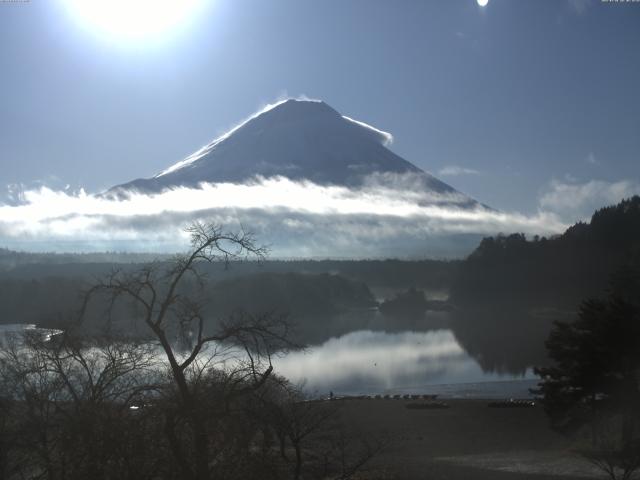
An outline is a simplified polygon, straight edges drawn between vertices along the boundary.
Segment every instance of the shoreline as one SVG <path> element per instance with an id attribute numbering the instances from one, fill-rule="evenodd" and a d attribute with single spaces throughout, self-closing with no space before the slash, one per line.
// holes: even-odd
<path id="1" fill-rule="evenodd" d="M 448 383 L 424 385 L 416 385 L 392 388 L 385 390 L 366 389 L 358 391 L 343 391 L 336 389 L 332 391 L 335 399 L 356 400 L 383 400 L 394 399 L 398 396 L 403 397 L 407 395 L 421 397 L 425 396 L 436 397 L 440 400 L 471 400 L 490 401 L 511 399 L 532 400 L 537 400 L 538 396 L 530 393 L 529 389 L 537 387 L 540 381 L 539 377 L 531 378 L 526 378 L 470 382 Z M 320 396 L 311 397 L 315 400 L 328 399 L 331 392 L 327 391 L 327 393 Z"/>
<path id="2" fill-rule="evenodd" d="M 442 399 L 449 408 L 410 409 L 405 407 L 411 400 L 390 401 L 352 400 L 341 401 L 342 422 L 349 431 L 369 439 L 379 439 L 388 445 L 370 464 L 370 478 L 391 478 L 400 480 L 437 479 L 489 479 L 520 480 L 554 478 L 570 480 L 604 478 L 600 471 L 573 453 L 571 441 L 551 429 L 543 409 L 538 405 L 526 408 L 491 408 L 487 405 L 496 399 Z"/>

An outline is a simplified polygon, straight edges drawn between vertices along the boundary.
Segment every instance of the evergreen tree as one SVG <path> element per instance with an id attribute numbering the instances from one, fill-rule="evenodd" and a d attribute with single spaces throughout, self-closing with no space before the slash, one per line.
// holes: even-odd
<path id="1" fill-rule="evenodd" d="M 582 452 L 594 463 L 605 470 L 613 478 L 630 478 L 631 473 L 640 466 L 640 446 L 637 426 L 640 419 L 640 310 L 638 289 L 630 279 L 638 277 L 625 273 L 614 280 L 614 288 L 606 299 L 589 299 L 582 303 L 577 321 L 571 322 L 557 322 L 546 343 L 552 366 L 535 369 L 542 380 L 536 393 L 541 394 L 544 407 L 556 429 L 566 433 L 575 433 L 586 427 L 590 429 L 591 447 Z M 628 281 L 620 286 L 620 279 L 625 277 Z"/>

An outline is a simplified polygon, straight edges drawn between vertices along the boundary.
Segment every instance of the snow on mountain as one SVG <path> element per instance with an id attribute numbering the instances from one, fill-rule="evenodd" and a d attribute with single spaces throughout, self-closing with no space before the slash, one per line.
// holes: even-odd
<path id="1" fill-rule="evenodd" d="M 182 250 L 189 240 L 184 228 L 195 221 L 212 222 L 234 230 L 248 226 L 264 244 L 269 245 L 274 258 L 389 258 L 460 257 L 471 252 L 483 236 L 516 231 L 531 234 L 554 234 L 568 227 L 553 213 L 541 211 L 534 216 L 495 211 L 480 204 L 390 151 L 391 135 L 364 123 L 344 116 L 323 102 L 288 100 L 265 108 L 238 126 L 185 159 L 151 178 L 136 180 L 95 196 L 69 186 L 57 190 L 45 187 L 9 190 L 12 202 L 0 203 L 0 243 L 16 248 L 40 251 L 128 251 L 173 252 Z"/>
<path id="2" fill-rule="evenodd" d="M 377 186 L 397 188 L 400 180 L 404 189 L 408 181 L 411 188 L 442 197 L 444 202 L 469 207 L 479 205 L 473 200 L 397 155 L 386 147 L 393 141 L 391 135 L 364 123 L 344 116 L 322 101 L 289 99 L 270 106 L 186 158 L 151 178 L 140 179 L 112 188 L 106 195 L 125 195 L 130 192 L 155 193 L 178 187 L 197 187 L 203 183 L 245 183 L 255 178 L 284 177 L 297 181 L 307 181 L 320 185 L 338 185 L 352 188 Z"/>

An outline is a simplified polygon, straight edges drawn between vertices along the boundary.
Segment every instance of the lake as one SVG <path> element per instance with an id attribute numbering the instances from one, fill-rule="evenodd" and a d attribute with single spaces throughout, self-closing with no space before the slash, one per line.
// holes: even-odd
<path id="1" fill-rule="evenodd" d="M 483 371 L 479 364 L 461 347 L 452 331 L 448 329 L 421 331 L 414 330 L 390 331 L 375 329 L 361 329 L 338 335 L 302 351 L 295 351 L 273 361 L 276 372 L 302 387 L 311 397 L 325 397 L 332 391 L 334 395 L 437 394 L 442 397 L 457 398 L 521 398 L 530 397 L 529 388 L 534 388 L 538 380 L 531 370 L 519 375 Z M 61 332 L 37 328 L 33 325 L 2 325 L 0 329 L 0 347 L 4 343 L 8 334 L 32 331 L 37 331 L 49 337 Z M 380 315 L 364 315 L 376 322 L 375 326 L 380 327 Z"/>
<path id="2" fill-rule="evenodd" d="M 332 392 L 336 395 L 371 395 L 376 394 L 435 393 L 445 397 L 468 398 L 519 398 L 530 397 L 528 390 L 536 385 L 537 377 L 529 370 L 522 376 L 483 371 L 477 362 L 467 354 L 457 341 L 452 331 L 447 329 L 424 331 L 412 331 L 390 332 L 364 329 L 338 336 L 300 352 L 294 352 L 274 362 L 276 371 L 298 384 L 313 396 L 325 396 Z"/>

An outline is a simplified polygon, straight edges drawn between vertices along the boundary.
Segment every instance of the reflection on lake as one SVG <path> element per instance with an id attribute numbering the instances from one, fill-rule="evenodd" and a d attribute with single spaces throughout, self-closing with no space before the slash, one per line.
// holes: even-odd
<path id="1" fill-rule="evenodd" d="M 277 373 L 302 386 L 311 396 L 327 396 L 331 390 L 335 395 L 388 394 L 436 394 L 447 397 L 505 398 L 530 396 L 528 390 L 537 384 L 537 377 L 528 369 L 524 376 L 483 371 L 480 365 L 462 347 L 451 330 L 445 329 L 422 331 L 410 330 L 390 332 L 383 330 L 362 329 L 349 332 L 329 339 L 304 351 L 295 351 L 273 361 Z M 36 328 L 35 325 L 1 325 L 0 330 L 0 348 L 5 347 L 13 336 L 28 333 L 38 333 L 48 339 L 62 331 Z M 219 367 L 244 360 L 244 353 L 229 347 L 223 347 L 212 343 L 202 354 L 220 358 Z M 374 321 L 380 321 L 380 315 L 369 315 L 369 327 L 375 328 Z M 158 359 L 164 358 L 162 352 L 158 350 Z M 341 322 L 343 329 L 347 322 Z"/>
<path id="2" fill-rule="evenodd" d="M 423 332 L 409 331 L 390 333 L 379 331 L 362 330 L 352 332 L 310 348 L 305 352 L 294 352 L 278 360 L 275 366 L 277 372 L 295 382 L 303 382 L 306 390 L 322 396 L 331 391 L 337 394 L 431 393 L 453 396 L 476 396 L 489 397 L 526 396 L 528 388 L 535 385 L 535 376 L 529 371 L 524 377 L 484 372 L 475 360 L 470 357 L 458 343 L 450 330 L 440 330 Z"/>
<path id="3" fill-rule="evenodd" d="M 62 330 L 54 329 L 39 328 L 34 324 L 2 324 L 0 327 L 0 348 L 7 348 L 11 342 L 21 339 L 25 335 L 37 335 L 42 339 L 46 341 L 50 340 L 53 337 L 62 333 Z"/>

